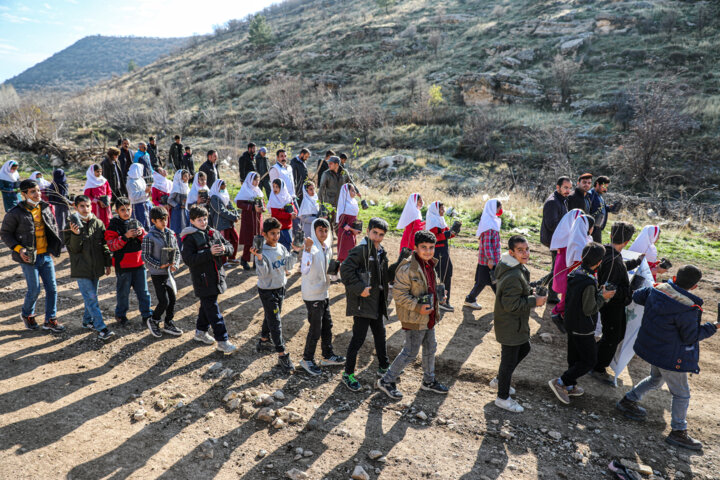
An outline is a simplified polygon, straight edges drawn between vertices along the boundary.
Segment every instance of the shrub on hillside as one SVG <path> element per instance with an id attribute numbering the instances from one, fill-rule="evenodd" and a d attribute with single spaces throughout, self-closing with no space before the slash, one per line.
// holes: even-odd
<path id="1" fill-rule="evenodd" d="M 503 122 L 501 118 L 493 108 L 485 109 L 476 108 L 468 113 L 465 119 L 461 141 L 459 148 L 460 153 L 477 161 L 490 162 L 494 162 L 500 152 L 500 141 Z"/>
<path id="2" fill-rule="evenodd" d="M 256 15 L 251 21 L 249 27 L 249 31 L 248 33 L 250 42 L 254 45 L 260 47 L 268 45 L 272 43 L 273 37 L 272 30 L 266 19 L 263 15 Z"/>

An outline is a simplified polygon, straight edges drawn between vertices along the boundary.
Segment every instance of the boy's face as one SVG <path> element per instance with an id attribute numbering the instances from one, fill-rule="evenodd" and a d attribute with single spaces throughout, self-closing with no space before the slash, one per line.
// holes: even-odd
<path id="1" fill-rule="evenodd" d="M 591 267 L 590 270 L 594 272 L 595 271 L 599 268 L 602 262 L 602 260 Z"/>
<path id="2" fill-rule="evenodd" d="M 117 206 L 116 211 L 120 219 L 124 220 L 128 220 L 131 216 L 132 210 L 130 206 L 129 206 L 122 205 L 118 207 Z"/>
<path id="3" fill-rule="evenodd" d="M 190 219 L 191 224 L 195 227 L 200 230 L 204 230 L 207 228 L 208 224 L 208 218 L 207 216 L 204 216 L 193 219 Z"/>
<path id="4" fill-rule="evenodd" d="M 419 258 L 426 262 L 433 258 L 435 250 L 435 243 L 422 243 L 415 246 L 415 251 Z"/>
<path id="5" fill-rule="evenodd" d="M 164 218 L 157 219 L 153 219 L 151 220 L 154 226 L 158 229 L 162 231 L 163 230 L 167 227 L 167 217 L 162 217 Z"/>
<path id="6" fill-rule="evenodd" d="M 263 232 L 263 236 L 267 244 L 271 247 L 275 247 L 279 241 L 281 230 L 278 228 L 271 230 L 267 232 Z"/>
<path id="7" fill-rule="evenodd" d="M 320 243 L 324 243 L 328 237 L 328 230 L 329 229 L 324 226 L 319 226 L 315 229 L 315 233 L 317 238 Z"/>
<path id="8" fill-rule="evenodd" d="M 86 217 L 91 211 L 91 207 L 90 202 L 86 202 L 85 201 L 77 203 L 75 205 L 76 210 L 81 217 Z"/>
<path id="9" fill-rule="evenodd" d="M 379 228 L 373 228 L 369 230 L 368 231 L 368 237 L 371 241 L 375 243 L 376 247 L 377 245 L 378 247 L 383 240 L 386 233 L 385 231 Z"/>
<path id="10" fill-rule="evenodd" d="M 514 245 L 514 249 L 509 249 L 508 253 L 520 263 L 523 264 L 527 264 L 529 260 L 529 255 L 530 251 L 528 243 L 518 243 Z"/>

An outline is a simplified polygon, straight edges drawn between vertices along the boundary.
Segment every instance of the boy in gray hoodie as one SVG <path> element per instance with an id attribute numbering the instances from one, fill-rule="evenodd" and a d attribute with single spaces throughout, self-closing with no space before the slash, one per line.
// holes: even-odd
<path id="1" fill-rule="evenodd" d="M 264 310 L 264 319 L 260 338 L 256 347 L 258 352 L 269 349 L 271 341 L 278 355 L 278 364 L 281 369 L 288 373 L 295 369 L 288 352 L 286 352 L 282 335 L 281 311 L 285 293 L 286 273 L 290 272 L 296 261 L 296 256 L 279 243 L 281 224 L 275 217 L 269 217 L 263 223 L 263 235 L 265 242 L 261 252 L 254 248 L 249 249 L 256 258 L 256 269 L 258 276 L 258 291 Z M 299 251 L 302 247 L 292 246 L 293 251 Z"/>

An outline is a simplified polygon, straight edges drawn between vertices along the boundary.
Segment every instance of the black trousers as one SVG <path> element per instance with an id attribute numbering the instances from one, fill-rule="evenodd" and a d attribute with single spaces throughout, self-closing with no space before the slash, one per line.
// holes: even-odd
<path id="1" fill-rule="evenodd" d="M 552 250 L 551 253 L 551 271 L 550 269 L 551 276 L 554 275 L 554 272 L 557 255 L 557 250 Z M 553 282 L 551 280 L 548 286 L 549 299 L 558 299 L 558 293 L 553 290 L 552 286 Z"/>
<path id="2" fill-rule="evenodd" d="M 263 306 L 264 312 L 264 320 L 262 325 L 261 338 L 270 338 L 275 348 L 276 352 L 281 353 L 285 351 L 284 342 L 282 334 L 281 311 L 284 298 L 285 287 L 275 289 L 262 289 L 258 288 L 259 296 Z"/>
<path id="3" fill-rule="evenodd" d="M 348 347 L 345 372 L 349 374 L 354 373 L 356 364 L 357 355 L 366 338 L 368 328 L 371 328 L 374 339 L 376 353 L 381 369 L 389 368 L 390 364 L 386 349 L 386 332 L 382 316 L 377 319 L 359 317 L 353 317 L 353 331 L 351 340 Z"/>
<path id="4" fill-rule="evenodd" d="M 165 313 L 165 321 L 171 321 L 174 317 L 174 311 L 176 300 L 176 296 L 174 291 L 168 283 L 169 277 L 168 275 L 151 275 L 151 279 L 153 284 L 158 302 L 153 312 L 152 318 L 157 321 L 161 320 L 163 313 Z"/>
<path id="5" fill-rule="evenodd" d="M 486 286 L 490 286 L 495 293 L 497 287 L 492 282 L 490 274 L 490 268 L 486 265 L 478 264 L 475 273 L 475 283 L 470 293 L 466 297 L 465 302 L 476 302 L 478 296 Z"/>
<path id="6" fill-rule="evenodd" d="M 318 340 L 322 339 L 321 346 L 322 354 L 324 358 L 329 358 L 334 355 L 332 343 L 332 320 L 329 308 L 329 299 L 318 301 L 304 301 L 308 312 L 309 329 L 307 334 L 305 347 L 303 355 L 303 359 L 307 361 L 314 360 L 315 353 Z"/>
<path id="7" fill-rule="evenodd" d="M 207 332 L 211 325 L 212 326 L 214 337 L 216 341 L 228 341 L 228 336 L 225 324 L 217 302 L 218 295 L 208 296 L 200 297 L 200 308 L 198 318 L 196 324 L 196 330 Z"/>
<path id="8" fill-rule="evenodd" d="M 573 386 L 577 384 L 577 379 L 590 372 L 597 362 L 597 346 L 593 334 L 585 335 L 579 335 L 568 333 L 568 344 L 567 361 L 569 367 L 560 378 L 565 386 Z"/>
<path id="9" fill-rule="evenodd" d="M 610 364 L 616 352 L 618 345 L 624 338 L 626 330 L 626 313 L 624 305 L 606 304 L 600 311 L 600 315 L 602 322 L 602 337 L 598 345 L 597 362 L 594 368 L 597 371 L 604 371 Z"/>
<path id="10" fill-rule="evenodd" d="M 508 398 L 511 380 L 514 371 L 519 364 L 529 353 L 531 349 L 529 342 L 515 346 L 501 345 L 501 359 L 498 374 L 498 397 L 504 400 Z"/>
<path id="11" fill-rule="evenodd" d="M 602 239 L 603 229 L 598 229 L 596 226 L 593 230 L 592 237 L 594 242 L 595 242 L 603 244 Z"/>
<path id="12" fill-rule="evenodd" d="M 450 303 L 450 296 L 453 271 L 453 265 L 450 256 L 449 250 L 447 246 L 436 247 L 435 256 L 439 260 L 436 266 L 437 273 L 439 280 L 439 282 L 444 284 L 447 296 L 447 303 Z"/>

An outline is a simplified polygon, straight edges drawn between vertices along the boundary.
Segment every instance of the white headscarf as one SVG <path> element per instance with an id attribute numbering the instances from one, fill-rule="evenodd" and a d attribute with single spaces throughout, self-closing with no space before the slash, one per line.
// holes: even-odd
<path id="1" fill-rule="evenodd" d="M 408 225 L 412 223 L 417 220 L 422 220 L 422 215 L 421 211 L 417 206 L 418 199 L 421 197 L 419 193 L 412 193 L 409 197 L 405 205 L 401 215 L 400 219 L 396 228 L 399 230 L 403 230 Z"/>
<path id="2" fill-rule="evenodd" d="M 326 253 L 328 261 L 331 256 L 332 258 L 332 229 L 329 229 L 328 236 L 324 244 L 326 248 Z M 317 248 L 321 248 L 322 246 L 316 235 L 315 227 L 315 223 L 321 219 L 315 219 L 312 224 L 311 231 L 311 237 L 314 243 Z M 328 269 L 323 269 L 326 271 Z"/>
<path id="3" fill-rule="evenodd" d="M 351 197 L 349 187 L 350 189 L 350 184 L 343 184 L 341 188 L 338 200 L 337 219 L 339 220 L 340 216 L 344 214 L 351 216 L 356 216 L 359 212 L 359 208 L 358 203 L 356 198 Z"/>
<path id="4" fill-rule="evenodd" d="M 18 161 L 10 160 L 4 164 L 0 170 L 0 180 L 4 180 L 10 182 L 15 182 L 19 181 L 19 175 L 18 171 L 12 172 L 10 170 L 13 165 L 18 165 Z"/>
<path id="5" fill-rule="evenodd" d="M 574 263 L 582 260 L 582 252 L 584 248 L 592 239 L 588 237 L 589 223 L 585 215 L 580 215 L 574 222 L 570 230 L 568 244 L 566 252 L 566 265 L 569 266 Z"/>
<path id="6" fill-rule="evenodd" d="M 86 174 L 86 183 L 83 189 L 90 189 L 100 187 L 104 185 L 108 181 L 102 176 L 96 177 L 94 172 L 94 168 L 97 164 L 93 164 L 88 167 Z"/>
<path id="7" fill-rule="evenodd" d="M 186 205 L 188 207 L 193 204 L 197 203 L 198 199 L 198 194 L 199 190 L 209 191 L 207 186 L 200 187 L 198 183 L 198 177 L 201 172 L 196 172 L 193 179 L 193 183 L 191 188 L 188 194 Z"/>
<path id="8" fill-rule="evenodd" d="M 136 163 L 130 166 L 128 173 L 128 179 L 127 183 L 128 185 L 132 182 L 136 183 L 139 190 L 145 190 L 147 186 L 143 176 L 144 168 L 142 164 Z"/>
<path id="9" fill-rule="evenodd" d="M 43 175 L 42 172 L 36 171 L 30 175 L 29 179 L 34 180 L 38 183 L 39 188 L 42 190 L 47 188 L 51 186 L 52 184 L 48 181 L 43 178 L 38 178 L 38 175 Z"/>
<path id="10" fill-rule="evenodd" d="M 292 197 L 288 191 L 284 180 L 278 179 L 281 183 L 280 189 L 280 193 L 276 194 L 273 189 L 271 193 L 268 203 L 269 208 L 283 209 L 285 205 L 291 203 Z"/>
<path id="11" fill-rule="evenodd" d="M 182 195 L 188 195 L 189 190 L 189 186 L 187 182 L 183 182 L 182 178 L 183 174 L 188 173 L 187 170 L 180 169 L 176 172 L 173 178 L 172 187 L 169 193 L 178 193 Z"/>
<path id="12" fill-rule="evenodd" d="M 223 190 L 220 188 L 226 183 L 222 180 L 218 179 L 214 183 L 210 190 L 210 197 L 215 196 L 219 197 L 222 201 L 223 205 L 227 206 L 230 200 L 228 190 L 227 192 L 227 187 Z"/>
<path id="13" fill-rule="evenodd" d="M 427 211 L 426 216 L 426 228 L 429 232 L 433 228 L 439 228 L 441 231 L 447 227 L 444 217 L 439 214 L 439 207 L 442 202 L 436 201 L 431 203 Z"/>
<path id="14" fill-rule="evenodd" d="M 647 261 L 651 263 L 657 262 L 657 249 L 655 244 L 659 237 L 661 227 L 653 225 L 646 225 L 642 230 L 636 239 L 628 249 L 630 251 L 646 254 Z"/>
<path id="15" fill-rule="evenodd" d="M 579 209 L 573 209 L 564 215 L 558 224 L 552 236 L 550 248 L 552 250 L 556 250 L 560 248 L 566 248 L 568 244 L 571 228 L 577 217 L 583 214 L 583 211 Z"/>
<path id="16" fill-rule="evenodd" d="M 311 196 L 308 193 L 305 185 L 303 185 L 303 199 L 300 207 L 299 216 L 306 215 L 317 215 L 319 212 L 319 205 L 318 201 L 317 192 Z"/>
<path id="17" fill-rule="evenodd" d="M 236 201 L 252 201 L 258 197 L 263 197 L 263 193 L 259 186 L 254 186 L 253 182 L 258 176 L 257 172 L 252 171 L 247 174 L 242 186 L 240 190 L 236 196 L 234 200 Z"/>
<path id="18" fill-rule="evenodd" d="M 497 216 L 497 209 L 498 199 L 490 199 L 485 204 L 476 233 L 476 237 L 480 237 L 481 234 L 489 230 L 494 230 L 500 233 L 501 225 L 501 217 Z"/>
<path id="19" fill-rule="evenodd" d="M 152 175 L 154 182 L 153 187 L 165 193 L 170 194 L 173 184 L 164 176 L 157 171 L 153 171 Z"/>

